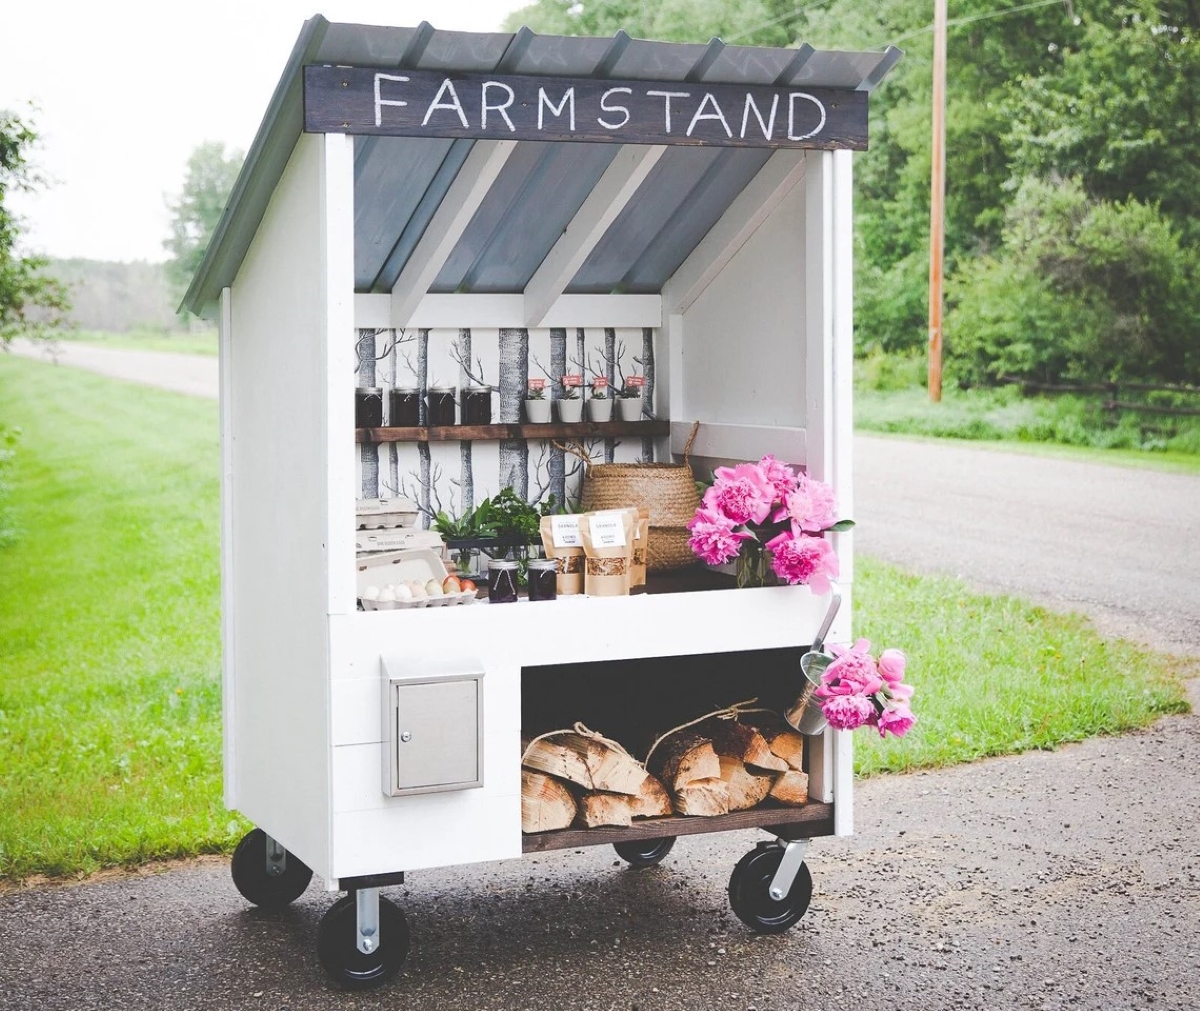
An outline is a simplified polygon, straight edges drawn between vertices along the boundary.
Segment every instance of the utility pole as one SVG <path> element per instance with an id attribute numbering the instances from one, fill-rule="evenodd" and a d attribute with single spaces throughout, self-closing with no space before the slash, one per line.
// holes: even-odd
<path id="1" fill-rule="evenodd" d="M 947 0 L 935 0 L 932 97 L 931 194 L 929 304 L 928 379 L 929 400 L 940 403 L 942 392 L 942 330 L 945 172 L 945 101 Z"/>

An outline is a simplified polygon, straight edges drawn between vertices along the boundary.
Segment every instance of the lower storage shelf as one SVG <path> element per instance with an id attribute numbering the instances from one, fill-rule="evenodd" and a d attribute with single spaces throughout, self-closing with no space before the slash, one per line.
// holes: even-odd
<path id="1" fill-rule="evenodd" d="M 709 817 L 673 816 L 640 820 L 629 827 L 606 827 L 571 829 L 523 835 L 523 852 L 527 853 L 640 840 L 755 828 L 765 828 L 784 838 L 805 838 L 833 835 L 834 805 L 814 802 L 798 807 L 760 805 L 754 809 Z"/>

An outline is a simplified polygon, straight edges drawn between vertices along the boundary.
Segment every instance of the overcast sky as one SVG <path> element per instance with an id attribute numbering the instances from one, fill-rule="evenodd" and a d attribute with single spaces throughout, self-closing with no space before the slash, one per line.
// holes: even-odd
<path id="1" fill-rule="evenodd" d="M 31 101 L 36 107 L 31 117 L 42 142 L 33 159 L 52 183 L 34 194 L 9 197 L 25 223 L 25 252 L 107 260 L 163 260 L 169 219 L 166 200 L 180 190 L 188 157 L 197 145 L 210 139 L 245 151 L 251 142 L 304 21 L 316 12 L 333 21 L 410 26 L 427 20 L 438 29 L 497 31 L 506 15 L 531 0 L 204 0 L 197 4 L 165 0 L 18 0 L 5 4 L 0 45 L 0 109 L 13 109 L 27 119 Z"/>

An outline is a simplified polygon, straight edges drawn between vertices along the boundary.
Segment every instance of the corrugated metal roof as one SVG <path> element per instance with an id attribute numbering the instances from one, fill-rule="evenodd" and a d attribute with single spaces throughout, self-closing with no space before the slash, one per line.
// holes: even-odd
<path id="1" fill-rule="evenodd" d="M 414 28 L 334 24 L 317 15 L 303 26 L 205 258 L 183 301 L 194 313 L 212 309 L 224 287 L 232 283 L 303 127 L 302 67 L 313 64 L 517 74 L 871 90 L 901 55 L 894 47 L 883 53 L 817 51 L 806 45 L 794 50 L 728 46 L 716 39 L 706 45 L 639 41 L 622 32 L 611 38 L 540 36 L 525 28 L 512 35 L 438 31 L 425 22 Z M 432 284 L 435 292 L 521 292 L 619 150 L 618 145 L 523 141 L 512 154 Z M 584 262 L 567 292 L 657 292 L 771 154 L 757 149 L 669 148 Z M 361 292 L 389 292 L 473 146 L 474 140 L 358 136 L 355 141 L 355 286 Z"/>

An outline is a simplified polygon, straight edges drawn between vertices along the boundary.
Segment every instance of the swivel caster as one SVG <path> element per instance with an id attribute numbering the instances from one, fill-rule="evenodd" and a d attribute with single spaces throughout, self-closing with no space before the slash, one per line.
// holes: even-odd
<path id="1" fill-rule="evenodd" d="M 255 828 L 240 841 L 233 854 L 230 868 L 233 881 L 240 894 L 254 905 L 270 910 L 281 909 L 297 899 L 306 889 L 312 877 L 312 870 L 259 829 Z"/>
<path id="2" fill-rule="evenodd" d="M 811 900 L 813 884 L 809 870 L 802 861 L 804 842 L 792 842 L 785 845 L 764 842 L 741 859 L 735 867 L 729 883 L 730 905 L 736 916 L 753 931 L 764 934 L 782 933 L 791 928 L 805 913 Z M 789 865 L 779 872 L 786 858 Z"/>
<path id="3" fill-rule="evenodd" d="M 634 868 L 644 868 L 658 865 L 669 853 L 677 840 L 674 836 L 614 843 L 614 848 L 617 854 Z"/>
<path id="4" fill-rule="evenodd" d="M 409 952 L 410 932 L 405 916 L 395 904 L 379 895 L 376 888 L 366 888 L 340 898 L 325 914 L 319 924 L 318 939 L 318 957 L 323 967 L 334 983 L 346 990 L 368 990 L 381 986 L 398 973 Z"/>

